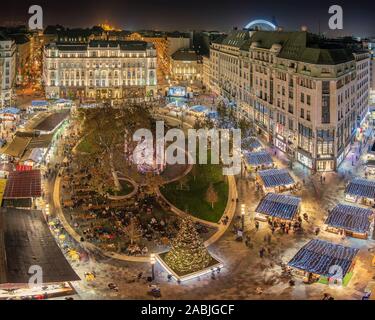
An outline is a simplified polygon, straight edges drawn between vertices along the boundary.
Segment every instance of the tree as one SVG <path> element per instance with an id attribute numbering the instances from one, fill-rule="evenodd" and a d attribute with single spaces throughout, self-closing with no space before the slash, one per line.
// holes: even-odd
<path id="1" fill-rule="evenodd" d="M 214 208 L 214 205 L 217 201 L 218 203 L 218 196 L 214 188 L 212 183 L 210 183 L 209 187 L 206 194 L 206 201 L 210 203 L 211 203 L 212 208 Z"/>
<path id="2" fill-rule="evenodd" d="M 132 217 L 128 225 L 122 228 L 123 231 L 129 239 L 130 240 L 130 244 L 133 245 L 135 241 L 137 241 L 142 235 L 141 229 L 137 220 L 135 217 Z"/>
<path id="3" fill-rule="evenodd" d="M 109 106 L 104 109 L 102 108 L 84 109 L 80 110 L 79 118 L 82 123 L 83 133 L 91 145 L 93 151 L 84 155 L 86 163 L 92 166 L 98 165 L 98 167 L 92 180 L 93 186 L 98 192 L 103 193 L 110 189 L 120 191 L 122 188 L 118 178 L 118 172 L 124 172 L 128 169 L 129 157 L 137 144 L 131 140 L 134 133 L 138 128 L 151 128 L 153 123 L 152 118 L 147 108 L 134 105 L 127 105 L 120 108 L 114 108 Z M 99 190 L 98 186 L 102 187 Z"/>
<path id="4" fill-rule="evenodd" d="M 165 255 L 165 261 L 169 267 L 171 267 L 175 272 L 182 273 L 191 273 L 208 267 L 212 259 L 197 231 L 194 223 L 190 217 L 185 217 L 181 222 L 180 229 L 176 237 L 172 242 L 171 250 Z"/>

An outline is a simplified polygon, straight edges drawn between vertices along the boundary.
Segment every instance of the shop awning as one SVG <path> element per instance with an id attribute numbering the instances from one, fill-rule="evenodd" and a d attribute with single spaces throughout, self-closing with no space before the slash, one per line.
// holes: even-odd
<path id="1" fill-rule="evenodd" d="M 21 111 L 21 110 L 15 107 L 7 107 L 9 108 L 4 108 L 0 110 L 0 114 L 9 114 L 16 115 L 20 113 Z"/>
<path id="2" fill-rule="evenodd" d="M 255 212 L 285 220 L 293 220 L 298 211 L 301 200 L 300 198 L 288 195 L 284 195 L 273 193 L 268 193 L 261 201 L 257 207 Z"/>
<path id="3" fill-rule="evenodd" d="M 339 267 L 343 278 L 346 275 L 352 265 L 353 261 L 359 250 L 354 248 L 344 246 L 317 239 L 312 240 L 302 247 L 288 264 L 291 267 L 299 269 L 307 272 L 329 277 L 334 275 L 339 276 L 337 273 Z"/>
<path id="4" fill-rule="evenodd" d="M 48 106 L 48 102 L 44 100 L 35 100 L 31 102 L 31 106 L 36 107 L 43 107 Z"/>
<path id="5" fill-rule="evenodd" d="M 295 183 L 293 179 L 289 173 L 287 169 L 270 169 L 266 170 L 263 170 L 258 172 L 258 174 L 262 181 L 265 187 L 268 188 L 282 186 L 286 186 L 291 185 Z"/>
<path id="6" fill-rule="evenodd" d="M 365 233 L 369 231 L 370 225 L 370 217 L 372 214 L 372 210 L 349 205 L 339 204 L 331 210 L 325 223 L 330 226 L 337 228 L 359 233 Z"/>
<path id="7" fill-rule="evenodd" d="M 249 165 L 253 166 L 270 165 L 273 163 L 272 157 L 270 155 L 267 151 L 261 151 L 259 152 L 252 152 L 245 154 L 246 161 Z"/>
<path id="8" fill-rule="evenodd" d="M 357 196 L 370 199 L 374 199 L 375 197 L 375 181 L 366 179 L 356 178 L 351 181 L 346 188 L 345 193 L 352 196 Z"/>

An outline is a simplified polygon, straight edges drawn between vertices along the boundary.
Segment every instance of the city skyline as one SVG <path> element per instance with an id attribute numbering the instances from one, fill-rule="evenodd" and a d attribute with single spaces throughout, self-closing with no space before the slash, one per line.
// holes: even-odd
<path id="1" fill-rule="evenodd" d="M 43 8 L 44 14 L 44 26 L 56 24 L 60 24 L 72 27 L 87 27 L 100 24 L 106 21 L 119 28 L 129 30 L 150 29 L 171 31 L 178 30 L 211 30 L 228 31 L 234 27 L 241 29 L 251 20 L 262 18 L 269 20 L 275 19 L 278 25 L 287 30 L 299 30 L 302 25 L 307 26 L 308 30 L 316 33 L 320 32 L 329 36 L 338 36 L 351 35 L 365 37 L 373 36 L 375 32 L 375 23 L 371 16 L 371 10 L 374 6 L 372 1 L 362 0 L 355 3 L 348 1 L 337 1 L 330 3 L 319 1 L 301 4 L 294 0 L 289 0 L 282 3 L 260 3 L 253 1 L 236 0 L 227 2 L 221 0 L 214 2 L 210 1 L 202 2 L 195 0 L 184 3 L 174 3 L 169 0 L 159 0 L 150 2 L 143 0 L 135 2 L 113 0 L 104 2 L 100 0 L 94 7 L 86 0 L 76 2 L 68 0 L 63 3 L 48 1 L 41 1 L 37 3 L 27 0 L 22 0 L 15 3 L 5 3 L 0 13 L 0 19 L 3 23 L 26 24 L 29 18 L 28 9 L 30 5 L 37 4 Z M 328 29 L 328 20 L 330 16 L 327 9 L 334 4 L 342 5 L 344 13 L 344 30 L 333 31 Z M 67 14 L 68 7 L 73 9 Z"/>

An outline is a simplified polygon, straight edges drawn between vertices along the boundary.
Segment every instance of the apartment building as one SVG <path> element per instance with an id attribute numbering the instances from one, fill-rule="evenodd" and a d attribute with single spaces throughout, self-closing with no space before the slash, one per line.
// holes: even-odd
<path id="1" fill-rule="evenodd" d="M 16 75 L 16 46 L 15 41 L 4 35 L 0 34 L 0 107 L 10 106 L 12 102 L 12 98 Z"/>
<path id="2" fill-rule="evenodd" d="M 324 171 L 336 170 L 348 152 L 357 134 L 357 130 L 367 113 L 369 93 L 370 61 L 369 53 L 365 51 L 354 51 L 336 42 L 330 41 L 304 31 L 297 32 L 235 30 L 224 39 L 211 44 L 209 84 L 210 89 L 228 101 L 237 106 L 238 114 L 249 119 L 266 141 L 274 145 L 292 159 L 313 170 Z"/>

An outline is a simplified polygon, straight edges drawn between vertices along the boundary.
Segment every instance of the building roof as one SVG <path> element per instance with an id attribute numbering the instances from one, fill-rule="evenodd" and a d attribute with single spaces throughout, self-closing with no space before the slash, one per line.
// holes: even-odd
<path id="1" fill-rule="evenodd" d="M 287 169 L 269 169 L 267 170 L 263 170 L 258 172 L 258 174 L 262 180 L 265 187 L 268 188 L 273 187 L 284 186 L 294 184 L 294 180 L 289 173 Z"/>
<path id="2" fill-rule="evenodd" d="M 329 213 L 328 217 L 325 222 L 328 225 L 337 228 L 359 233 L 365 233 L 369 231 L 370 225 L 370 217 L 372 214 L 372 210 L 354 206 L 342 204 L 338 204 L 337 206 L 332 209 Z"/>
<path id="3" fill-rule="evenodd" d="M 195 51 L 183 49 L 181 49 L 172 54 L 172 59 L 176 61 L 198 61 L 199 59 L 199 58 Z"/>
<path id="4" fill-rule="evenodd" d="M 15 136 L 11 142 L 5 146 L 4 150 L 2 150 L 2 153 L 17 158 L 21 158 L 24 153 L 32 138 L 31 137 L 27 137 L 15 135 Z"/>
<path id="5" fill-rule="evenodd" d="M 29 171 L 13 171 L 9 173 L 5 190 L 3 199 L 28 198 L 35 198 L 41 196 L 41 175 L 40 170 L 31 170 Z"/>
<path id="6" fill-rule="evenodd" d="M 273 163 L 272 157 L 270 155 L 267 151 L 260 151 L 258 152 L 250 152 L 245 154 L 245 157 L 248 164 L 254 166 L 269 165 Z"/>
<path id="7" fill-rule="evenodd" d="M 55 112 L 50 114 L 40 122 L 35 125 L 33 129 L 36 130 L 41 131 L 45 131 L 49 132 L 54 130 L 61 122 L 65 120 L 69 114 L 69 111 L 63 111 L 61 112 Z"/>
<path id="8" fill-rule="evenodd" d="M 0 258 L 4 258 L 0 270 L 0 284 L 28 284 L 30 277 L 29 270 L 30 266 L 36 265 L 41 267 L 43 272 L 43 283 L 52 283 L 74 281 L 81 280 L 65 258 L 62 252 L 51 233 L 41 211 L 33 210 L 22 210 L 10 208 L 0 210 Z"/>
<path id="9" fill-rule="evenodd" d="M 355 178 L 350 182 L 346 188 L 345 193 L 350 195 L 353 196 L 357 196 L 371 199 L 375 199 L 375 181 L 373 180 L 363 179 L 359 178 Z"/>
<path id="10" fill-rule="evenodd" d="M 347 247 L 340 245 L 317 239 L 312 240 L 302 247 L 288 264 L 289 266 L 308 272 L 328 277 L 341 274 L 343 278 L 348 272 L 353 262 L 353 261 L 359 250 L 354 248 Z M 342 272 L 338 273 L 337 267 L 341 268 Z"/>
<path id="11" fill-rule="evenodd" d="M 298 211 L 301 200 L 300 198 L 292 196 L 273 193 L 268 193 L 260 202 L 255 210 L 255 212 L 267 215 L 285 220 L 293 220 Z"/>
<path id="12" fill-rule="evenodd" d="M 277 57 L 286 59 L 321 65 L 335 65 L 355 60 L 354 59 L 353 50 L 338 43 L 333 43 L 328 40 L 304 31 L 287 32 L 279 31 L 256 31 L 251 37 L 249 44 L 252 43 L 257 43 L 259 48 L 270 49 L 274 44 L 278 44 L 282 46 L 281 50 Z"/>
<path id="13" fill-rule="evenodd" d="M 250 39 L 250 34 L 248 30 L 234 30 L 231 32 L 226 36 L 225 37 L 221 37 L 213 41 L 213 43 L 219 43 L 223 45 L 231 46 L 239 48 L 241 48 L 246 41 Z"/>

